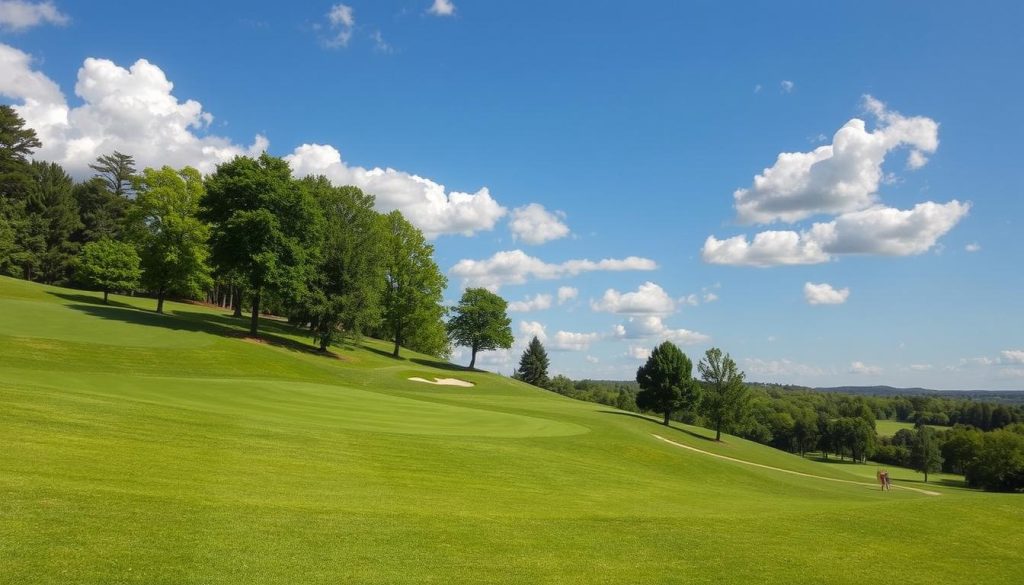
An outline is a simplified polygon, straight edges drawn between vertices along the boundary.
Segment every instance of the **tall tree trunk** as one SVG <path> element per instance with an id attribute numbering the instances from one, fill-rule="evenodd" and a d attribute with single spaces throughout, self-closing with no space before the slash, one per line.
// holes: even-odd
<path id="1" fill-rule="evenodd" d="M 721 424 L 720 422 L 716 424 L 716 436 L 715 440 L 716 442 L 720 441 L 721 431 Z"/>
<path id="2" fill-rule="evenodd" d="M 233 312 L 233 316 L 237 318 L 242 318 L 242 299 L 243 297 L 241 289 L 238 287 L 234 287 Z"/>
<path id="3" fill-rule="evenodd" d="M 108 299 L 109 291 L 105 289 L 104 288 L 103 294 L 104 292 L 104 296 L 103 300 L 104 304 L 108 304 Z"/>
<path id="4" fill-rule="evenodd" d="M 157 301 L 157 307 L 156 312 L 159 314 L 163 314 L 163 310 L 165 297 L 165 293 L 163 289 L 158 291 Z"/>
<path id="5" fill-rule="evenodd" d="M 400 358 L 401 333 L 401 328 L 396 328 L 394 339 L 393 358 Z"/>
<path id="6" fill-rule="evenodd" d="M 250 332 L 250 337 L 258 337 L 259 316 L 261 296 L 261 292 L 257 290 L 253 295 L 252 307 L 251 311 Z"/>
<path id="7" fill-rule="evenodd" d="M 475 368 L 475 362 L 477 353 L 477 349 L 472 347 L 471 352 L 471 361 L 469 365 L 469 369 L 471 370 Z"/>
<path id="8" fill-rule="evenodd" d="M 670 425 L 670 420 L 671 410 L 667 409 L 666 409 L 664 413 L 664 419 L 663 423 L 666 427 Z"/>

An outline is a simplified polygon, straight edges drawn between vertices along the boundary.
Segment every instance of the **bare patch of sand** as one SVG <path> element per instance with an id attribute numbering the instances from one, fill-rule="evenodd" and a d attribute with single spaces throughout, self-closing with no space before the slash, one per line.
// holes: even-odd
<path id="1" fill-rule="evenodd" d="M 470 382 L 453 378 L 434 378 L 434 380 L 429 380 L 418 377 L 409 377 L 410 381 L 425 383 L 436 385 L 467 387 L 472 387 L 475 385 Z"/>

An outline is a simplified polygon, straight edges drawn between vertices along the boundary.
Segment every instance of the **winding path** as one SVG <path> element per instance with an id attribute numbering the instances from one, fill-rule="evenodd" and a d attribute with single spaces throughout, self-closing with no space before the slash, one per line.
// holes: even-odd
<path id="1" fill-rule="evenodd" d="M 743 460 L 707 451 L 673 441 L 656 434 L 652 434 L 655 438 L 675 446 L 706 455 L 747 465 L 776 471 L 794 475 L 818 479 L 835 482 L 872 487 L 876 485 L 872 483 L 826 477 L 779 468 L 758 463 Z M 940 496 L 942 493 L 907 486 L 895 485 L 893 487 L 917 492 L 930 496 Z"/>

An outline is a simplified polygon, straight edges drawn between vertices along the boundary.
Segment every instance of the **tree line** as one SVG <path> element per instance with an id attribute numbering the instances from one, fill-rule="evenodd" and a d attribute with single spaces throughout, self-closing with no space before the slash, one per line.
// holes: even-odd
<path id="1" fill-rule="evenodd" d="M 59 164 L 29 160 L 42 143 L 10 106 L 0 106 L 0 273 L 49 284 L 80 286 L 103 291 L 106 303 L 110 292 L 138 292 L 154 297 L 156 313 L 163 313 L 165 298 L 203 299 L 233 308 L 237 316 L 249 311 L 249 335 L 259 336 L 261 314 L 275 313 L 308 330 L 322 351 L 341 338 L 367 334 L 394 341 L 394 356 L 404 347 L 440 357 L 449 354 L 450 341 L 442 295 L 448 281 L 433 260 L 433 245 L 398 211 L 379 213 L 374 208 L 374 197 L 353 186 L 334 186 L 323 176 L 294 178 L 286 161 L 265 153 L 258 157 L 236 157 L 205 177 L 193 168 L 147 168 L 137 172 L 132 156 L 117 152 L 102 156 L 91 165 L 96 176 L 77 183 Z"/>
<path id="2" fill-rule="evenodd" d="M 656 347 L 633 381 L 572 380 L 562 375 L 548 378 L 548 359 L 542 343 L 535 337 L 523 353 L 514 377 L 566 396 L 634 412 L 659 414 L 664 425 L 672 420 L 713 429 L 718 440 L 722 431 L 802 456 L 812 453 L 826 459 L 833 457 L 863 463 L 869 461 L 912 468 L 925 475 L 940 471 L 965 475 L 968 485 L 992 491 L 1024 491 L 1024 413 L 1020 407 L 945 397 L 923 396 L 894 396 L 878 397 L 817 391 L 800 387 L 747 383 L 731 357 L 715 347 L 707 351 L 697 367 L 699 378 L 692 377 L 693 364 L 683 352 L 669 342 Z M 876 428 L 877 419 L 912 421 L 916 427 L 898 431 L 894 437 L 879 437 Z M 929 426 L 939 412 L 951 420 L 979 422 L 979 426 L 959 421 L 954 427 L 937 429 Z"/>

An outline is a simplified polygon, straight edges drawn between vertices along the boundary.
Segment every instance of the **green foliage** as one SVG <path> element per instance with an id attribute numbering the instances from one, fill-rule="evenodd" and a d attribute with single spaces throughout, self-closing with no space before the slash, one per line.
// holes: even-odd
<path id="1" fill-rule="evenodd" d="M 507 315 L 507 302 L 501 297 L 483 288 L 470 288 L 465 290 L 457 306 L 453 309 L 454 315 L 447 325 L 447 331 L 453 344 L 470 348 L 472 357 L 468 368 L 474 368 L 477 352 L 510 348 L 514 340 L 510 328 L 511 321 Z"/>
<path id="2" fill-rule="evenodd" d="M 207 263 L 209 227 L 197 218 L 199 203 L 205 193 L 201 176 L 195 168 L 187 167 L 179 171 L 166 166 L 158 170 L 147 167 L 132 183 L 136 198 L 128 218 L 128 234 L 138 247 L 143 270 L 142 285 L 157 295 L 157 312 L 162 314 L 165 297 L 169 294 L 197 298 L 211 285 L 210 268 Z"/>
<path id="3" fill-rule="evenodd" d="M 34 189 L 28 207 L 30 215 L 37 217 L 42 227 L 42 238 L 43 248 L 39 258 L 38 267 L 40 279 L 48 283 L 65 282 L 71 273 L 74 261 L 80 246 L 72 240 L 72 235 L 81 228 L 77 205 L 72 193 L 73 182 L 70 176 L 56 163 L 33 162 Z"/>
<path id="4" fill-rule="evenodd" d="M 119 198 L 126 197 L 131 194 L 136 171 L 134 157 L 121 153 L 115 150 L 112 154 L 99 156 L 94 164 L 88 166 L 97 172 L 96 178 L 104 183 L 108 191 Z"/>
<path id="5" fill-rule="evenodd" d="M 919 425 L 916 430 L 916 439 L 911 450 L 911 465 L 914 470 L 924 474 L 924 481 L 928 482 L 928 474 L 940 471 L 943 461 L 939 443 L 936 438 L 935 430 L 925 425 Z"/>
<path id="6" fill-rule="evenodd" d="M 385 284 L 383 299 L 383 324 L 386 334 L 394 341 L 393 356 L 398 357 L 402 346 L 434 355 L 446 354 L 448 350 L 443 319 L 445 310 L 441 303 L 443 292 L 448 282 L 433 260 L 433 246 L 428 244 L 421 231 L 413 226 L 396 210 L 382 216 L 385 254 L 384 258 Z"/>
<path id="7" fill-rule="evenodd" d="M 264 154 L 257 159 L 239 157 L 218 166 L 216 172 L 206 180 L 206 196 L 202 199 L 200 218 L 212 224 L 211 242 L 211 258 L 218 271 L 236 273 L 243 281 L 252 303 L 250 335 L 258 336 L 260 307 L 265 293 L 285 301 L 286 305 L 302 296 L 318 251 L 316 246 L 321 239 L 322 220 L 320 210 L 309 192 L 292 179 L 289 165 L 284 160 Z"/>
<path id="8" fill-rule="evenodd" d="M 290 310 L 290 319 L 309 326 L 322 351 L 326 351 L 339 332 L 357 341 L 362 333 L 380 321 L 383 275 L 383 225 L 373 207 L 375 198 L 354 187 L 335 187 L 323 176 L 303 179 L 301 183 L 318 205 L 324 218 L 324 228 L 320 254 L 307 291 Z"/>
<path id="9" fill-rule="evenodd" d="M 975 457 L 966 466 L 966 478 L 969 485 L 991 491 L 1020 492 L 1024 491 L 1024 435 L 1008 429 L 1001 429 L 983 434 L 983 439 Z"/>
<path id="10" fill-rule="evenodd" d="M 28 160 L 34 150 L 41 146 L 33 129 L 25 127 L 24 121 L 9 105 L 1 105 L 0 110 L 0 218 L 3 224 L 0 228 L 0 248 L 6 248 L 6 253 L 0 256 L 0 271 L 11 275 L 32 276 L 41 264 L 41 256 L 45 251 L 45 225 L 42 218 L 31 214 L 29 207 L 35 185 L 31 165 Z"/>
<path id="11" fill-rule="evenodd" d="M 702 402 L 703 414 L 709 418 L 716 432 L 716 441 L 720 440 L 721 431 L 741 422 L 745 414 L 749 399 L 749 393 L 744 383 L 744 375 L 738 368 L 729 354 L 723 354 L 719 348 L 711 348 L 706 351 L 705 356 L 697 366 L 704 383 L 704 394 Z"/>
<path id="12" fill-rule="evenodd" d="M 97 242 L 90 242 L 83 247 L 76 267 L 78 277 L 90 286 L 100 289 L 104 294 L 104 304 L 108 301 L 109 291 L 128 291 L 136 289 L 141 276 L 140 259 L 135 249 L 129 244 L 105 239 Z"/>
<path id="13" fill-rule="evenodd" d="M 85 243 L 105 238 L 114 239 L 120 239 L 123 231 L 123 223 L 129 207 L 129 201 L 107 190 L 105 183 L 102 179 L 95 178 L 88 181 L 77 184 L 73 188 L 73 197 L 76 201 L 82 226 L 73 237 L 76 242 Z"/>
<path id="14" fill-rule="evenodd" d="M 40 148 L 42 145 L 33 129 L 25 127 L 25 122 L 10 105 L 0 105 L 0 170 L 5 171 L 15 165 L 25 165 L 34 150 Z"/>
<path id="15" fill-rule="evenodd" d="M 522 354 L 515 377 L 520 380 L 538 387 L 548 387 L 549 383 L 548 375 L 549 359 L 545 349 L 538 338 L 534 336 L 527 347 Z"/>
<path id="16" fill-rule="evenodd" d="M 664 424 L 668 425 L 673 411 L 691 409 L 695 407 L 700 399 L 700 389 L 692 377 L 692 362 L 679 348 L 669 341 L 665 341 L 654 349 L 645 364 L 637 370 L 636 380 L 641 389 L 636 398 L 636 404 L 641 409 L 664 413 Z"/>

